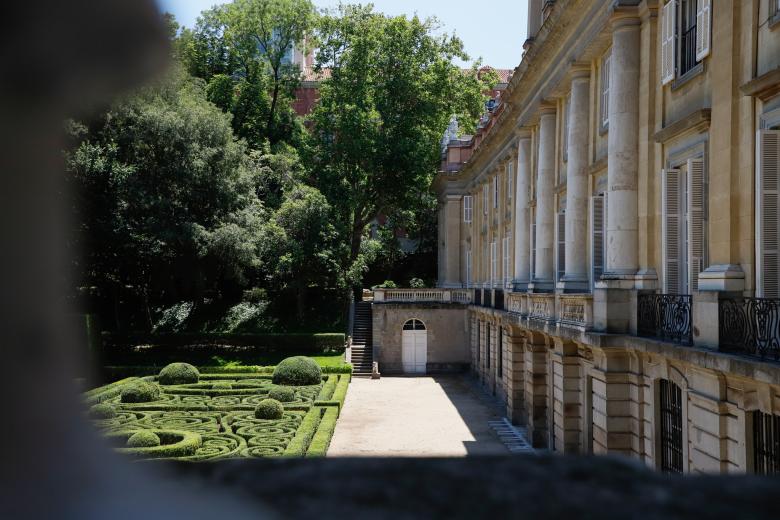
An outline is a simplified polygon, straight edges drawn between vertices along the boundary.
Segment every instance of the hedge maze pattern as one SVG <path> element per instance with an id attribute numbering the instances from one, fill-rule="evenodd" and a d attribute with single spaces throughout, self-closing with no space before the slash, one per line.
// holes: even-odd
<path id="1" fill-rule="evenodd" d="M 106 434 L 118 451 L 143 459 L 171 458 L 190 461 L 210 461 L 224 459 L 281 456 L 321 456 L 325 454 L 350 381 L 350 374 L 334 374 L 323 376 L 323 383 L 316 385 L 295 387 L 295 400 L 284 404 L 284 414 L 280 420 L 257 419 L 254 414 L 255 407 L 274 387 L 270 377 L 253 374 L 203 374 L 197 384 L 161 385 L 159 400 L 145 403 L 123 403 L 119 396 L 126 385 L 142 380 L 156 384 L 156 377 L 129 378 L 86 393 L 86 400 L 89 405 L 108 404 L 116 411 L 116 417 L 92 420 L 97 428 Z M 129 448 L 125 446 L 127 439 L 138 430 L 152 431 L 161 439 L 161 445 L 147 448 Z"/>

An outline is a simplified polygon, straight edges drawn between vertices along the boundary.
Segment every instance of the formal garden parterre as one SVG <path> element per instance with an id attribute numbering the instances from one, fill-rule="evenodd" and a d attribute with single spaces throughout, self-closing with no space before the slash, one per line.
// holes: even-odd
<path id="1" fill-rule="evenodd" d="M 351 379 L 351 374 L 322 374 L 319 366 L 308 358 L 296 357 L 283 360 L 272 374 L 244 373 L 202 373 L 191 365 L 176 363 L 167 366 L 156 376 L 130 377 L 90 391 L 85 394 L 91 420 L 106 436 L 119 452 L 141 459 L 172 459 L 188 461 L 211 461 L 227 459 L 284 456 L 325 456 Z"/>

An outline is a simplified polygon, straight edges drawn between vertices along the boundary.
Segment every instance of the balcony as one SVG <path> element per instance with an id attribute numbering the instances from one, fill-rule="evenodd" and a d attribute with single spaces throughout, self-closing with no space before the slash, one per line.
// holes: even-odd
<path id="1" fill-rule="evenodd" d="M 556 321 L 556 298 L 554 294 L 528 294 L 528 317 L 534 319 L 549 321 Z"/>
<path id="2" fill-rule="evenodd" d="M 637 323 L 637 335 L 642 337 L 667 341 L 687 346 L 693 345 L 692 326 L 693 319 L 692 312 L 692 295 L 650 294 L 640 294 L 638 298 Z"/>
<path id="3" fill-rule="evenodd" d="M 780 360 L 780 299 L 746 298 L 738 299 L 722 299 L 719 303 L 719 328 L 720 350 L 745 354 L 762 358 L 771 358 L 776 361 Z"/>
<path id="4" fill-rule="evenodd" d="M 578 328 L 584 330 L 591 330 L 593 322 L 593 297 L 589 294 L 584 295 L 560 295 L 558 298 L 558 323 L 563 326 Z"/>
<path id="5" fill-rule="evenodd" d="M 468 305 L 472 303 L 473 297 L 473 291 L 470 289 L 390 289 L 378 288 L 374 290 L 374 303 L 452 303 Z"/>

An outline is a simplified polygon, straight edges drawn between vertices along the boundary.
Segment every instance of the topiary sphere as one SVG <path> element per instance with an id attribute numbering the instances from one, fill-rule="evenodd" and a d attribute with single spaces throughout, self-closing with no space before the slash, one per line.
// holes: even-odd
<path id="1" fill-rule="evenodd" d="M 174 385 L 198 383 L 199 381 L 199 372 L 196 367 L 186 363 L 172 363 L 163 368 L 159 373 L 158 380 L 162 385 Z"/>
<path id="2" fill-rule="evenodd" d="M 145 430 L 142 430 L 135 433 L 129 437 L 126 443 L 127 447 L 134 448 L 144 448 L 160 446 L 161 441 L 158 435 L 153 432 Z"/>
<path id="3" fill-rule="evenodd" d="M 275 368 L 272 379 L 274 384 L 294 386 L 315 385 L 322 382 L 322 374 L 320 366 L 312 359 L 304 356 L 296 356 L 284 360 Z"/>
<path id="4" fill-rule="evenodd" d="M 270 390 L 268 397 L 283 403 L 291 402 L 295 400 L 295 393 L 294 389 L 288 386 L 277 386 Z"/>
<path id="5" fill-rule="evenodd" d="M 273 399 L 264 399 L 257 405 L 254 412 L 257 419 L 281 419 L 285 409 L 280 401 Z"/>
<path id="6" fill-rule="evenodd" d="M 116 417 L 117 413 L 114 407 L 109 404 L 104 403 L 100 403 L 95 405 L 90 408 L 89 413 L 90 417 L 97 419 L 111 419 Z"/>
<path id="7" fill-rule="evenodd" d="M 212 389 L 217 390 L 227 390 L 232 389 L 232 384 L 228 382 L 216 382 L 212 384 Z"/>
<path id="8" fill-rule="evenodd" d="M 144 381 L 138 381 L 124 387 L 121 392 L 120 397 L 120 401 L 123 403 L 141 403 L 152 402 L 158 400 L 160 395 L 160 390 L 157 385 Z"/>

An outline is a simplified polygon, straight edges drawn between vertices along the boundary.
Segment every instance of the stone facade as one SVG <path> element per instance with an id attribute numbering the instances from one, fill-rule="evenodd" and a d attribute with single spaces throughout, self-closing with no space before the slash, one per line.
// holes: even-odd
<path id="1" fill-rule="evenodd" d="M 474 300 L 465 312 L 472 370 L 488 390 L 506 402 L 508 418 L 527 426 L 534 445 L 565 453 L 618 453 L 638 458 L 650 466 L 674 472 L 765 472 L 758 422 L 780 417 L 780 365 L 775 361 L 780 345 L 780 250 L 780 179 L 780 17 L 774 0 L 644 0 L 558 0 L 554 2 L 529 1 L 529 35 L 522 60 L 502 97 L 502 111 L 492 114 L 488 132 L 469 143 L 452 142 L 466 163 L 443 167 L 433 184 L 440 201 L 440 286 L 471 289 Z"/>
<path id="2" fill-rule="evenodd" d="M 416 319 L 424 323 L 427 334 L 427 373 L 464 371 L 469 365 L 469 328 L 467 320 L 467 307 L 461 304 L 417 303 L 384 303 L 374 305 L 372 311 L 374 360 L 379 362 L 380 369 L 383 374 L 394 374 L 402 373 L 402 332 L 405 322 Z"/>

